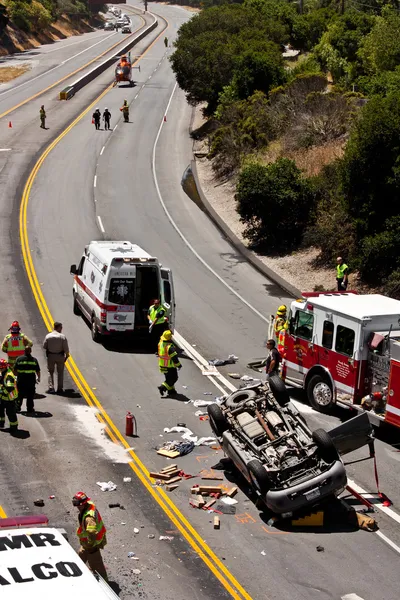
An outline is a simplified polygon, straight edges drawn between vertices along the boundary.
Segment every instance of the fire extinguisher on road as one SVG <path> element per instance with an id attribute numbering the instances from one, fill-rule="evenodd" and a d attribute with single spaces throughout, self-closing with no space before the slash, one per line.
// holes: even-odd
<path id="1" fill-rule="evenodd" d="M 135 416 L 130 412 L 128 410 L 126 417 L 126 436 L 133 437 L 133 436 L 137 437 L 137 425 Z"/>

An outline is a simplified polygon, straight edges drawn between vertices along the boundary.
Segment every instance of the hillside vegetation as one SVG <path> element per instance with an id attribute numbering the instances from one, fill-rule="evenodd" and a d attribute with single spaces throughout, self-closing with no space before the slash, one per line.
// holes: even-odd
<path id="1" fill-rule="evenodd" d="M 344 4 L 327 0 L 304 0 L 303 15 L 299 11 L 300 6 L 285 0 L 246 0 L 242 3 L 224 4 L 206 8 L 180 28 L 171 62 L 179 84 L 192 105 L 203 103 L 208 122 L 197 135 L 206 134 L 210 158 L 217 177 L 236 180 L 236 208 L 245 226 L 245 236 L 253 249 L 268 255 L 279 255 L 310 246 L 319 247 L 318 264 L 331 266 L 339 255 L 343 255 L 365 284 L 381 288 L 388 294 L 400 297 L 400 14 L 394 4 L 380 0 L 350 0 Z M 294 62 L 287 62 L 283 55 L 286 44 L 302 52 Z"/>

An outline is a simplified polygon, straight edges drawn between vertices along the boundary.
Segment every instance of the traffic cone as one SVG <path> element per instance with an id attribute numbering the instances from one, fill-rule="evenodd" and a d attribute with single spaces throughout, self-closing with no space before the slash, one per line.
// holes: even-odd
<path id="1" fill-rule="evenodd" d="M 12 123 L 10 120 L 8 126 L 10 128 L 12 128 Z"/>
<path id="2" fill-rule="evenodd" d="M 164 116 L 164 122 L 168 121 L 167 120 L 167 118 L 165 114 Z"/>

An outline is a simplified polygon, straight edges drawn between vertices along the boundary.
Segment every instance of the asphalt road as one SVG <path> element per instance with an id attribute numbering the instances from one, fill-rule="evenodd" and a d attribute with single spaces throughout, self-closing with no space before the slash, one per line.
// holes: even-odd
<path id="1" fill-rule="evenodd" d="M 138 419 L 139 437 L 133 441 L 136 453 L 151 471 L 166 464 L 153 448 L 169 437 L 162 429 L 183 422 L 198 435 L 211 435 L 207 422 L 200 422 L 188 400 L 208 398 L 203 393 L 220 394 L 210 380 L 202 375 L 193 361 L 185 360 L 181 375 L 182 393 L 177 400 L 160 400 L 156 387 L 160 380 L 154 355 L 137 348 L 95 345 L 85 322 L 72 314 L 70 264 L 77 262 L 85 244 L 93 238 L 129 239 L 138 243 L 173 269 L 177 298 L 177 330 L 206 358 L 221 357 L 233 352 L 241 358 L 235 369 L 243 373 L 248 360 L 261 354 L 269 316 L 286 297 L 270 282 L 253 270 L 227 243 L 199 209 L 180 190 L 180 179 L 191 158 L 191 143 L 187 133 L 192 113 L 179 89 L 174 92 L 174 80 L 165 55 L 162 36 L 143 58 L 136 88 L 112 88 L 100 102 L 111 110 L 114 132 L 95 131 L 88 117 L 80 120 L 48 155 L 33 185 L 28 210 L 29 243 L 40 286 L 53 317 L 62 320 L 76 363 L 113 422 L 123 432 L 126 410 L 132 410 Z M 53 521 L 61 521 L 72 528 L 72 515 L 66 515 L 69 499 L 75 489 L 84 485 L 106 511 L 104 518 L 111 525 L 108 566 L 113 577 L 123 587 L 122 597 L 135 597 L 139 582 L 152 597 L 223 597 L 227 595 L 176 529 L 168 550 L 157 537 L 175 528 L 169 524 L 159 506 L 133 474 L 129 465 L 120 464 L 113 453 L 121 451 L 99 433 L 96 418 L 81 398 L 44 398 L 37 400 L 37 408 L 54 416 L 40 419 L 21 418 L 21 426 L 31 434 L 27 440 L 16 440 L 4 434 L 3 459 L 5 484 L 1 503 L 9 511 L 31 507 L 34 497 L 55 493 L 56 499 L 45 504 Z M 334 531 L 285 532 L 270 528 L 243 488 L 238 495 L 237 515 L 221 517 L 221 531 L 213 531 L 210 515 L 190 508 L 188 501 L 191 481 L 186 481 L 170 497 L 252 598 L 308 599 L 337 598 L 354 593 L 367 600 L 375 596 L 388 600 L 397 599 L 396 551 L 375 534 L 347 531 L 338 523 Z M 45 332 L 16 255 L 16 219 L 20 194 L 15 195 L 15 209 L 8 204 L 11 236 L 3 241 L 2 276 L 6 278 L 8 294 L 2 293 L 6 322 L 18 315 L 28 333 L 32 332 L 38 345 Z M 398 504 L 398 459 L 391 438 L 377 443 L 382 489 Z M 178 461 L 185 472 L 194 474 L 217 463 L 222 454 L 203 446 Z M 188 13 L 178 7 L 158 6 L 154 10 L 169 20 L 168 36 L 171 40 Z M 370 463 L 351 467 L 350 475 L 368 491 L 375 489 Z M 396 521 L 378 512 L 381 531 L 398 545 L 400 540 Z M 332 426 L 346 415 L 327 417 L 303 408 L 312 426 Z M 140 582 L 130 575 L 131 559 L 125 558 L 133 539 L 138 546 L 136 566 L 142 570 Z M 131 104 L 131 124 L 121 123 L 118 109 L 124 96 Z M 111 479 L 118 484 L 118 492 L 101 494 L 94 482 Z M 116 513 L 105 508 L 114 493 L 127 510 Z M 99 92 L 104 91 L 107 74 L 91 85 Z M 9 457 L 21 456 L 16 478 Z M 88 89 L 78 102 L 83 109 L 91 98 Z M 132 532 L 134 522 L 146 525 L 136 538 Z M 150 540 L 145 534 L 151 527 L 157 538 Z M 129 485 L 122 482 L 123 476 L 133 476 Z M 166 121 L 158 132 L 170 100 Z M 18 154 L 12 153 L 10 163 L 15 164 Z M 34 352 L 44 362 L 39 348 Z"/>

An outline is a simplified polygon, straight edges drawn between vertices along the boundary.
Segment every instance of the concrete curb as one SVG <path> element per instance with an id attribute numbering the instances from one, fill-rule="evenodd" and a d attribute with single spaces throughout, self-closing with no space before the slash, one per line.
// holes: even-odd
<path id="1" fill-rule="evenodd" d="M 191 168 L 203 209 L 217 227 L 237 251 L 259 272 L 280 287 L 287 293 L 295 298 L 302 298 L 302 292 L 285 280 L 262 262 L 254 253 L 246 247 L 214 209 L 206 197 L 201 187 L 198 176 L 196 159 L 192 159 L 191 164 Z"/>

